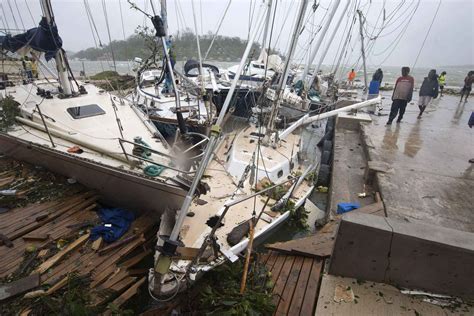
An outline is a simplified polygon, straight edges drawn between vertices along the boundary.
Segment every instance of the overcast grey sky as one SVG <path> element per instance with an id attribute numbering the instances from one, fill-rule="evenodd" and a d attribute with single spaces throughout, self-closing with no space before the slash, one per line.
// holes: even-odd
<path id="1" fill-rule="evenodd" d="M 375 41 L 375 45 L 369 52 L 369 66 L 376 66 L 383 62 L 383 65 L 413 65 L 437 8 L 439 0 L 422 0 L 404 32 L 404 28 L 419 0 L 396 1 L 392 0 L 360 0 L 360 6 L 367 18 L 366 29 L 369 34 L 376 34 L 380 28 L 383 18 L 382 10 L 385 6 L 386 27 Z M 439 12 L 416 65 L 428 67 L 446 65 L 474 65 L 474 0 L 442 0 Z M 65 49 L 74 51 L 93 46 L 94 43 L 83 0 L 52 0 L 53 7 L 60 33 L 63 39 Z M 143 25 L 144 15 L 132 9 L 126 0 L 105 0 L 112 39 L 123 39 L 122 22 L 120 11 L 120 3 L 122 8 L 125 37 L 133 34 L 138 25 Z M 225 19 L 220 34 L 246 38 L 248 34 L 250 8 L 255 7 L 255 17 L 262 0 L 233 0 Z M 272 40 L 283 53 L 287 44 L 299 1 L 273 0 L 278 2 L 273 36 Z M 205 33 L 214 32 L 229 0 L 194 0 L 199 32 Z M 324 20 L 334 1 L 328 0 L 317 1 L 320 5 L 313 15 L 311 6 L 314 1 L 310 1 L 306 21 L 306 27 L 300 38 L 296 58 L 302 61 L 306 59 L 308 43 L 314 32 Z M 191 0 L 168 0 L 168 16 L 170 32 L 175 33 L 187 27 L 194 29 L 192 4 Z M 16 23 L 21 26 L 22 19 L 26 28 L 33 27 L 33 21 L 27 9 L 26 1 L 35 20 L 39 20 L 41 12 L 38 0 L 8 0 L 15 11 Z M 102 42 L 108 43 L 107 29 L 101 0 L 89 0 L 94 20 L 97 26 Z M 332 64 L 348 18 L 344 18 L 335 37 L 324 63 Z M 358 37 L 352 40 L 349 50 L 349 64 L 354 63 L 360 56 L 360 42 Z M 324 48 L 347 0 L 342 0 L 327 36 L 323 44 Z M 7 0 L 1 0 L 9 27 L 15 26 Z M 134 0 L 138 6 L 151 12 L 150 0 Z M 392 20 L 388 21 L 388 16 L 398 8 Z M 358 35 L 358 20 L 355 25 L 354 36 Z M 157 10 L 159 10 L 159 0 L 153 0 Z M 16 12 L 15 2 L 21 13 L 21 19 Z M 366 46 L 372 46 L 369 41 Z M 352 3 L 350 9 L 352 14 Z"/>

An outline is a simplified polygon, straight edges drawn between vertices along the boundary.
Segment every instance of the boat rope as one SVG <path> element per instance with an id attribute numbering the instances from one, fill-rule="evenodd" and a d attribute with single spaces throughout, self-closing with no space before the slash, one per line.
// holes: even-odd
<path id="1" fill-rule="evenodd" d="M 123 37 L 125 41 L 126 39 L 124 23 L 122 8 L 122 0 L 119 0 L 119 5 L 121 21 L 122 31 Z"/>
<path id="2" fill-rule="evenodd" d="M 102 6 L 104 14 L 109 41 L 109 48 L 110 50 L 113 63 L 113 66 L 116 73 L 117 71 L 115 56 L 113 48 L 113 45 L 111 36 L 109 23 L 108 18 L 106 5 L 105 0 L 102 0 Z"/>
<path id="3" fill-rule="evenodd" d="M 412 68 L 413 69 L 415 68 L 416 64 L 421 53 L 424 47 L 426 41 L 430 33 L 432 27 L 438 14 L 442 1 L 443 0 L 440 0 L 438 4 L 438 6 L 432 20 L 425 37 L 423 41 Z"/>
<path id="4" fill-rule="evenodd" d="M 22 24 L 23 30 L 26 30 L 22 17 L 19 10 L 17 1 L 15 0 L 13 0 L 18 14 L 21 24 Z"/>
<path id="5" fill-rule="evenodd" d="M 36 25 L 36 22 L 33 16 L 31 11 L 27 0 L 24 1 L 28 11 L 33 23 L 33 25 Z"/>
<path id="6" fill-rule="evenodd" d="M 204 61 L 207 60 L 208 55 L 212 47 L 217 36 L 219 32 L 226 15 L 230 6 L 232 2 L 232 0 L 229 0 L 226 7 L 224 12 L 221 18 L 217 28 L 216 31 L 213 36 L 210 44 L 207 50 L 203 59 Z"/>
<path id="7" fill-rule="evenodd" d="M 10 29 L 10 25 L 9 27 L 7 16 L 4 9 L 3 4 L 0 3 L 0 6 L 3 13 L 4 21 L 6 24 L 6 31 Z"/>
<path id="8" fill-rule="evenodd" d="M 96 24 L 92 14 L 88 0 L 84 0 L 84 4 L 86 11 L 86 13 L 90 19 L 90 23 L 92 23 L 91 28 L 92 32 L 96 34 L 99 46 L 99 47 L 103 47 Z M 96 45 L 97 47 L 97 44 Z"/>
<path id="9" fill-rule="evenodd" d="M 16 20 L 15 15 L 13 11 L 13 9 L 11 5 L 10 0 L 7 0 L 7 3 L 11 12 L 12 20 L 13 18 L 14 24 L 16 29 L 19 30 L 19 27 Z"/>

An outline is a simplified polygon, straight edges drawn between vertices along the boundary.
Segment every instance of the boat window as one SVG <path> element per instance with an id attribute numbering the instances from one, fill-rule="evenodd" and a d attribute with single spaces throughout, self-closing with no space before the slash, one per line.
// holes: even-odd
<path id="1" fill-rule="evenodd" d="M 74 119 L 78 119 L 96 116 L 105 114 L 105 111 L 96 104 L 89 104 L 91 105 L 86 105 L 68 108 L 67 107 L 67 111 Z"/>
<path id="2" fill-rule="evenodd" d="M 277 176 L 279 178 L 281 178 L 283 175 L 283 170 L 279 170 Z"/>

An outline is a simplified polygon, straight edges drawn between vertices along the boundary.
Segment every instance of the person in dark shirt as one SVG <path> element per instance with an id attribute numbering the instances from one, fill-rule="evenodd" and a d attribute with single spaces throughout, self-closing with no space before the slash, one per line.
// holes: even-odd
<path id="1" fill-rule="evenodd" d="M 474 81 L 474 71 L 470 71 L 464 80 L 464 85 L 461 91 L 461 96 L 460 103 L 465 95 L 465 102 L 467 102 L 467 99 L 470 93 L 472 88 L 472 84 Z"/>
<path id="2" fill-rule="evenodd" d="M 418 106 L 420 110 L 418 117 L 420 119 L 427 106 L 431 103 L 432 99 L 436 99 L 438 95 L 439 84 L 438 83 L 438 76 L 435 69 L 431 69 L 427 77 L 425 77 L 423 82 L 420 88 L 419 95 Z"/>
<path id="3" fill-rule="evenodd" d="M 402 67 L 401 71 L 403 75 L 397 79 L 395 87 L 392 96 L 392 104 L 388 122 L 387 121 L 387 125 L 391 125 L 393 120 L 398 116 L 397 123 L 400 123 L 402 119 L 406 109 L 407 104 L 412 100 L 413 91 L 414 85 L 414 81 L 413 77 L 409 76 L 410 71 L 410 67 Z"/>

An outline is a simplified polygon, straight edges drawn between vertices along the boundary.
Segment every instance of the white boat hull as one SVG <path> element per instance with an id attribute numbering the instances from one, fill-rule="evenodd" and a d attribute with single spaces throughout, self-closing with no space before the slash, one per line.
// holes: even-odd
<path id="1" fill-rule="evenodd" d="M 140 211 L 154 211 L 158 214 L 167 208 L 172 209 L 179 209 L 184 199 L 186 191 L 176 185 L 171 184 L 114 167 L 97 162 L 26 141 L 0 132 L 0 151 L 4 154 L 13 158 L 43 167 L 57 173 L 76 180 L 89 188 L 96 189 L 101 196 L 101 202 L 110 203 L 114 206 Z"/>

